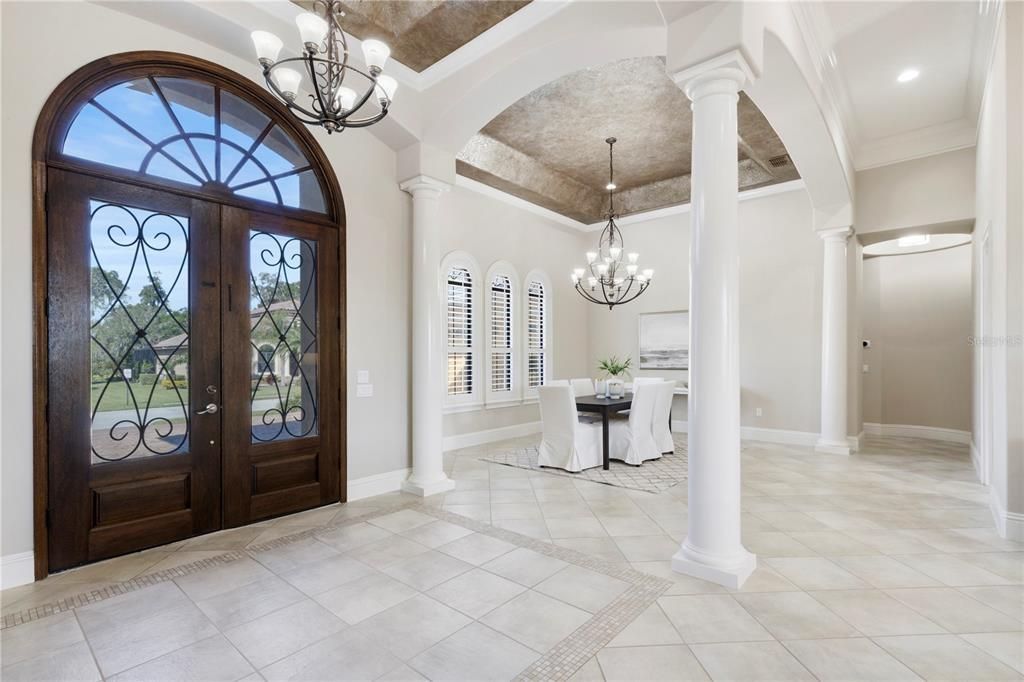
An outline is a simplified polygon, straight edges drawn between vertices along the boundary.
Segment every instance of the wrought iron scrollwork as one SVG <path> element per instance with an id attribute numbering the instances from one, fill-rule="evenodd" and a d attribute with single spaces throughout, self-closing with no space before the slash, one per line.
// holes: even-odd
<path id="1" fill-rule="evenodd" d="M 263 231 L 250 231 L 250 254 L 251 317 L 250 342 L 254 360 L 254 373 L 251 394 L 253 442 L 262 442 L 315 435 L 318 427 L 317 335 L 317 267 L 315 243 L 294 237 L 285 237 Z"/>
<path id="2" fill-rule="evenodd" d="M 91 205 L 92 303 L 91 329 L 92 371 L 105 377 L 99 390 L 94 392 L 91 420 L 93 425 L 92 454 L 101 461 L 119 461 L 135 455 L 165 455 L 187 450 L 189 427 L 188 398 L 175 374 L 175 364 L 188 361 L 189 324 L 187 299 L 189 239 L 188 218 L 136 209 L 117 204 L 94 201 Z M 140 357 L 153 365 L 152 383 L 131 382 L 130 363 Z M 100 409 L 112 386 L 124 385 L 125 405 Z M 170 269 L 174 276 L 167 286 L 154 269 L 154 259 Z M 154 396 L 164 377 L 170 387 L 163 399 L 171 404 L 154 405 Z M 176 310 L 168 303 L 181 286 L 184 290 L 185 306 Z M 132 293 L 140 296 L 138 304 L 130 300 Z"/>

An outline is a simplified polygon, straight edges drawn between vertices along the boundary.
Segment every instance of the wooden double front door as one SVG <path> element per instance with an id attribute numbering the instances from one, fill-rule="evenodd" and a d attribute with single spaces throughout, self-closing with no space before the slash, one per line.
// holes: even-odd
<path id="1" fill-rule="evenodd" d="M 48 489 L 47 526 L 50 571 L 337 501 L 340 489 L 339 254 L 337 232 L 330 227 L 52 167 L 47 171 Z"/>

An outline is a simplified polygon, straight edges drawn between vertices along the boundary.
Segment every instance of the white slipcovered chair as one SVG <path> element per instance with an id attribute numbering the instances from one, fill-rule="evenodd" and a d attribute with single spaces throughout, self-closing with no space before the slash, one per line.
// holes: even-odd
<path id="1" fill-rule="evenodd" d="M 539 451 L 538 464 L 542 466 L 558 468 L 574 473 L 602 465 L 602 428 L 600 423 L 579 421 L 571 386 L 549 384 L 538 388 L 543 433 Z"/>
<path id="2" fill-rule="evenodd" d="M 581 378 L 577 379 L 572 379 L 571 384 L 573 388 L 575 396 L 590 396 L 595 395 L 595 386 L 593 380 L 589 378 Z"/>
<path id="3" fill-rule="evenodd" d="M 675 446 L 671 431 L 670 419 L 676 383 L 675 381 L 667 380 L 656 385 L 658 390 L 657 398 L 655 406 L 652 425 L 654 438 L 662 454 L 673 454 Z"/>
<path id="4" fill-rule="evenodd" d="M 661 452 L 653 434 L 653 420 L 659 392 L 662 383 L 639 382 L 634 385 L 632 402 L 628 417 L 611 420 L 609 426 L 609 448 L 610 458 L 620 460 L 631 465 L 640 465 L 645 461 L 661 458 Z"/>

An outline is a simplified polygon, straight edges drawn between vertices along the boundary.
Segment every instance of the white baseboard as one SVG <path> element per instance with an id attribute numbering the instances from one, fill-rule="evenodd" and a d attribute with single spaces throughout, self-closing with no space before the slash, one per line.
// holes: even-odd
<path id="1" fill-rule="evenodd" d="M 897 424 L 864 423 L 865 434 L 884 436 L 912 437 L 964 444 L 970 444 L 971 435 L 969 431 L 937 427 Z"/>
<path id="2" fill-rule="evenodd" d="M 34 582 L 34 551 L 29 551 L 21 553 L 0 557 L 0 589 L 6 589 L 27 584 Z"/>
<path id="3" fill-rule="evenodd" d="M 862 445 L 864 440 L 865 433 L 863 430 L 855 436 L 849 436 L 848 439 L 850 443 L 851 448 L 855 451 L 859 451 Z"/>
<path id="4" fill-rule="evenodd" d="M 1002 504 L 993 490 L 990 490 L 990 509 L 992 513 L 997 532 L 1002 537 L 1006 539 L 1018 542 L 1024 542 L 1024 514 L 1020 513 L 1007 511 Z"/>
<path id="5" fill-rule="evenodd" d="M 987 485 L 981 465 L 981 457 L 973 438 L 971 436 L 969 446 L 972 465 L 978 479 L 981 483 Z"/>
<path id="6" fill-rule="evenodd" d="M 447 436 L 443 439 L 443 451 L 449 451 L 507 439 L 535 434 L 542 432 L 542 421 L 536 421 L 504 427 L 462 434 Z"/>
<path id="7" fill-rule="evenodd" d="M 348 481 L 347 490 L 347 501 L 354 501 L 378 495 L 399 491 L 403 483 L 408 477 L 411 470 L 407 468 L 395 470 Z"/>
<path id="8" fill-rule="evenodd" d="M 810 432 L 744 426 L 746 427 L 741 427 L 741 439 L 774 443 L 814 447 L 819 439 L 819 434 Z"/>
<path id="9" fill-rule="evenodd" d="M 813 447 L 817 442 L 818 434 L 814 433 L 777 429 L 741 426 L 741 439 L 775 443 L 808 446 Z M 671 427 L 673 432 L 680 433 L 688 433 L 688 421 L 674 420 Z"/>

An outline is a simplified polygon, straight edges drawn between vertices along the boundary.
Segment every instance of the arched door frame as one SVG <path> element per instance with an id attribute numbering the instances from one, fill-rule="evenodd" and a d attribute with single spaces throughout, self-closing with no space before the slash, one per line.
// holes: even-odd
<path id="1" fill-rule="evenodd" d="M 35 128 L 32 147 L 32 249 L 33 357 L 33 497 L 35 578 L 39 580 L 48 575 L 49 527 L 48 376 L 49 367 L 47 305 L 48 262 L 47 257 L 47 169 L 63 169 L 254 211 L 295 218 L 333 228 L 337 231 L 339 284 L 338 357 L 340 382 L 346 377 L 346 289 L 346 225 L 344 203 L 339 183 L 329 160 L 309 130 L 260 85 L 220 65 L 188 55 L 159 51 L 133 51 L 102 57 L 79 68 L 57 86 L 42 107 Z M 162 181 L 98 163 L 64 157 L 59 149 L 80 107 L 94 95 L 117 83 L 139 77 L 159 75 L 194 79 L 212 84 L 237 95 L 261 111 L 290 135 L 310 161 L 324 196 L 325 214 L 250 200 L 214 186 L 198 188 L 171 181 Z M 344 389 L 339 399 L 340 499 L 345 502 L 347 480 L 346 423 L 347 403 Z"/>

